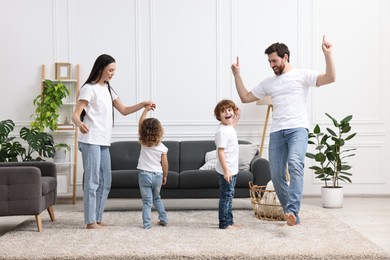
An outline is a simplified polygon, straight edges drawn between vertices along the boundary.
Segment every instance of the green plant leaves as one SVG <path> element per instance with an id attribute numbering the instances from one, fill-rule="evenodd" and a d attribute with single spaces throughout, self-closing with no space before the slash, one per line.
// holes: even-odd
<path id="1" fill-rule="evenodd" d="M 351 127 L 349 123 L 352 119 L 352 115 L 349 115 L 339 122 L 329 114 L 325 113 L 331 120 L 336 130 L 326 127 L 327 133 L 322 133 L 319 125 L 318 124 L 314 127 L 313 132 L 308 134 L 308 144 L 314 145 L 316 153 L 306 153 L 306 157 L 314 160 L 317 164 L 308 168 L 314 170 L 315 176 L 325 182 L 325 187 L 338 187 L 338 181 L 340 180 L 346 182 L 352 182 L 348 176 L 353 175 L 347 171 L 352 168 L 345 160 L 345 159 L 356 155 L 350 152 L 356 150 L 356 148 L 344 149 L 346 141 L 350 140 L 356 136 L 356 133 L 350 134 L 346 138 L 343 136 L 351 131 Z M 328 185 L 328 181 L 331 181 L 331 185 Z"/>
<path id="2" fill-rule="evenodd" d="M 63 99 L 69 96 L 70 92 L 69 88 L 61 82 L 57 83 L 54 83 L 50 80 L 44 80 L 44 87 L 42 93 L 36 97 L 33 101 L 33 103 L 36 107 L 35 114 L 31 115 L 31 118 L 34 118 L 34 121 L 30 123 L 30 126 L 37 129 L 42 132 L 44 131 L 46 127 L 53 131 L 57 130 L 57 120 L 59 116 L 59 109 L 63 104 Z"/>
<path id="3" fill-rule="evenodd" d="M 54 157 L 55 153 L 54 142 L 53 136 L 45 132 L 40 132 L 36 129 L 29 129 L 25 127 L 23 127 L 20 131 L 20 137 L 27 142 L 29 146 L 29 150 L 27 154 L 26 159 L 29 160 L 32 158 L 31 155 L 35 150 L 39 155 L 38 160 L 42 160 L 41 156 L 42 157 L 46 157 L 50 158 Z"/>
<path id="4" fill-rule="evenodd" d="M 313 131 L 315 135 L 318 135 L 321 131 L 320 126 L 317 124 L 314 129 Z"/>
<path id="5" fill-rule="evenodd" d="M 335 127 L 339 127 L 339 124 L 336 119 L 331 116 L 327 113 L 324 114 L 329 117 L 332 121 Z"/>
<path id="6" fill-rule="evenodd" d="M 8 119 L 0 122 L 0 143 L 1 143 L 7 139 L 9 134 L 10 133 L 12 132 L 15 126 L 14 122 L 13 121 Z"/>
<path id="7" fill-rule="evenodd" d="M 340 124 L 345 124 L 349 123 L 353 116 L 351 115 L 348 116 L 344 118 L 344 119 L 340 121 Z"/>
<path id="8" fill-rule="evenodd" d="M 23 161 L 29 161 L 33 160 L 42 161 L 44 157 L 49 158 L 54 158 L 55 152 L 53 136 L 45 132 L 41 132 L 35 128 L 30 129 L 25 127 L 21 128 L 19 134 L 20 138 L 27 143 L 27 149 L 19 142 L 15 140 L 15 137 L 9 137 L 9 135 L 12 131 L 14 129 L 14 125 L 13 121 L 8 119 L 0 122 L 0 140 L 2 140 L 0 147 L 0 162 L 9 162 L 22 160 Z"/>
<path id="9" fill-rule="evenodd" d="M 329 133 L 333 136 L 337 136 L 337 135 L 332 129 L 328 128 L 326 128 Z"/>
<path id="10" fill-rule="evenodd" d="M 349 140 L 353 138 L 354 136 L 355 138 L 356 133 L 354 133 L 350 135 L 346 138 L 345 139 L 345 140 Z"/>

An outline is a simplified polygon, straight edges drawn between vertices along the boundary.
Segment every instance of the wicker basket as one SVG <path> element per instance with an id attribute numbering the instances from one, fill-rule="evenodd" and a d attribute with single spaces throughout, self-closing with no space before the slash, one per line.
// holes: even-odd
<path id="1" fill-rule="evenodd" d="M 281 221 L 285 220 L 284 217 L 283 209 L 278 199 L 274 190 L 267 190 L 265 186 L 261 186 L 255 185 L 251 182 L 249 182 L 249 187 L 251 203 L 255 215 L 258 219 L 272 221 Z"/>

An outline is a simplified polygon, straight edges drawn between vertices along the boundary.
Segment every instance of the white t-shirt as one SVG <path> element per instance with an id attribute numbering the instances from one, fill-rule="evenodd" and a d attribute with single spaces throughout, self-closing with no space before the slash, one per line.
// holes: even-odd
<path id="1" fill-rule="evenodd" d="M 308 111 L 306 102 L 308 91 L 310 86 L 316 86 L 316 84 L 318 73 L 314 71 L 293 68 L 289 71 L 280 75 L 267 78 L 258 85 L 251 91 L 253 95 L 260 99 L 264 99 L 264 96 L 271 96 L 273 107 L 271 132 L 275 132 L 281 130 L 301 127 L 309 129 Z"/>
<path id="2" fill-rule="evenodd" d="M 89 102 L 85 109 L 86 115 L 84 119 L 84 123 L 89 126 L 89 131 L 86 135 L 80 132 L 78 140 L 84 143 L 100 145 L 106 146 L 110 146 L 111 142 L 112 124 L 112 111 L 113 107 L 112 102 L 114 100 L 118 97 L 113 90 L 111 91 L 112 95 L 112 99 L 106 83 L 104 86 L 97 84 L 85 84 L 80 90 L 79 96 L 78 100 L 85 100 Z"/>
<path id="3" fill-rule="evenodd" d="M 217 129 L 215 136 L 215 143 L 217 148 L 224 148 L 225 160 L 228 167 L 232 175 L 236 175 L 238 173 L 239 155 L 239 146 L 236 131 L 232 125 L 227 126 L 227 125 L 220 124 Z M 217 158 L 216 171 L 220 174 L 225 174 L 220 163 L 219 157 L 217 154 Z"/>
<path id="4" fill-rule="evenodd" d="M 142 145 L 141 146 L 140 157 L 139 157 L 137 169 L 146 171 L 151 172 L 161 173 L 163 172 L 161 162 L 161 158 L 162 154 L 167 154 L 168 150 L 168 148 L 162 143 L 158 144 L 160 145 L 149 147 Z"/>

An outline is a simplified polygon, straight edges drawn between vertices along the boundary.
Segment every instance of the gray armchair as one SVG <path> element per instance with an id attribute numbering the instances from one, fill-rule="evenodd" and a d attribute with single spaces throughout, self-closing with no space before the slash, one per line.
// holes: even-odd
<path id="1" fill-rule="evenodd" d="M 51 221 L 55 220 L 53 205 L 56 203 L 57 195 L 56 165 L 51 162 L 8 162 L 6 163 L 0 163 L 0 216 L 30 215 L 34 215 L 37 222 L 38 232 L 42 232 L 42 223 L 41 212 L 47 209 L 50 217 Z"/>

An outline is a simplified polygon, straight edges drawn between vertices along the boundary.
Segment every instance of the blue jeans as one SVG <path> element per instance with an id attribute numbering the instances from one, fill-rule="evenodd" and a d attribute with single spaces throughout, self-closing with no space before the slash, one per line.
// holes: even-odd
<path id="1" fill-rule="evenodd" d="M 160 192 L 162 184 L 162 173 L 151 172 L 140 170 L 138 174 L 139 185 L 142 198 L 143 206 L 142 212 L 143 226 L 146 229 L 152 228 L 151 213 L 152 206 L 153 204 L 159 215 L 159 219 L 161 224 L 166 225 L 168 221 L 166 212 L 163 204 L 161 199 Z"/>
<path id="2" fill-rule="evenodd" d="M 234 196 L 234 192 L 235 192 L 234 188 L 236 183 L 237 177 L 237 175 L 232 176 L 232 179 L 230 183 L 229 183 L 225 180 L 223 175 L 217 173 L 219 180 L 219 189 L 220 193 L 219 208 L 219 227 L 220 229 L 224 229 L 228 227 L 229 226 L 234 224 L 233 218 L 232 207 L 232 203 Z"/>
<path id="3" fill-rule="evenodd" d="M 304 170 L 304 161 L 308 143 L 308 130 L 305 128 L 294 128 L 277 131 L 270 134 L 269 153 L 269 158 L 271 174 L 271 178 L 277 195 L 285 213 L 293 213 L 296 218 L 296 223 L 300 222 L 298 214 L 300 209 L 303 190 Z M 286 165 L 287 165 L 290 178 L 290 185 L 288 185 L 286 178 Z"/>
<path id="4" fill-rule="evenodd" d="M 83 189 L 84 213 L 84 219 L 86 224 L 92 224 L 98 222 L 102 222 L 104 208 L 111 186 L 111 163 L 109 150 L 109 146 L 103 146 L 90 144 L 79 142 L 79 149 L 82 153 L 82 157 L 84 170 Z"/>

